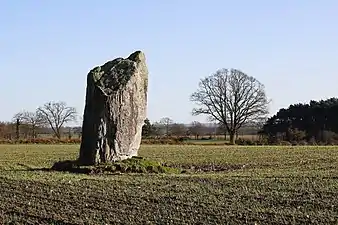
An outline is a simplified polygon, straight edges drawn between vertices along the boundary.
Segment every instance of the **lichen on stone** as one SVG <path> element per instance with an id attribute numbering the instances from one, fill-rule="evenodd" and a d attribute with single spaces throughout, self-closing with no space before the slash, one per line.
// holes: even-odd
<path id="1" fill-rule="evenodd" d="M 99 66 L 92 70 L 92 75 L 94 83 L 107 95 L 111 95 L 112 93 L 117 91 L 122 88 L 127 84 L 131 77 L 135 72 L 136 68 L 136 64 L 133 60 L 118 58 L 108 62 L 101 66 Z"/>
<path id="2" fill-rule="evenodd" d="M 101 71 L 101 67 L 99 66 L 95 68 L 91 71 L 91 72 L 94 82 L 95 83 L 99 81 L 104 73 L 104 71 Z"/>

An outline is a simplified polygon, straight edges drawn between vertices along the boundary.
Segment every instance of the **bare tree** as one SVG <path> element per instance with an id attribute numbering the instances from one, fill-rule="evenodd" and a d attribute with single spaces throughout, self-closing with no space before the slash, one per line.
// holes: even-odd
<path id="1" fill-rule="evenodd" d="M 41 117 L 35 112 L 34 112 L 23 111 L 16 114 L 15 113 L 14 119 L 19 120 L 19 123 L 27 125 L 32 132 L 31 133 L 33 138 L 35 138 L 37 137 L 36 130 L 39 126 L 43 125 L 44 123 Z"/>
<path id="2" fill-rule="evenodd" d="M 198 115 L 203 114 L 208 115 L 212 121 L 216 121 L 224 125 L 228 132 L 230 137 L 230 142 L 234 145 L 236 137 L 235 136 L 241 126 L 248 120 L 252 121 L 268 113 L 268 106 L 269 102 L 264 89 L 264 85 L 254 78 L 236 69 L 220 69 L 213 74 L 205 78 L 200 80 L 198 90 L 191 95 L 191 101 L 195 102 L 199 107 L 193 109 L 193 115 Z"/>
<path id="3" fill-rule="evenodd" d="M 190 128 L 189 129 L 190 133 L 195 136 L 196 141 L 197 140 L 203 131 L 203 125 L 199 122 L 197 121 L 193 121 Z"/>
<path id="4" fill-rule="evenodd" d="M 227 140 L 227 129 L 224 123 L 219 122 L 216 124 L 217 130 L 218 132 L 216 133 L 223 135 L 224 135 L 224 140 Z"/>
<path id="5" fill-rule="evenodd" d="M 23 121 L 23 117 L 21 112 L 19 113 L 18 113 L 14 115 L 12 121 L 13 119 L 13 123 L 15 123 L 16 137 L 17 141 L 20 137 L 20 125 L 21 125 Z"/>
<path id="6" fill-rule="evenodd" d="M 186 135 L 187 129 L 185 125 L 183 124 L 177 123 L 173 123 L 171 126 L 171 134 L 177 136 L 177 137 L 181 137 Z"/>
<path id="7" fill-rule="evenodd" d="M 50 102 L 46 103 L 37 109 L 37 114 L 41 119 L 44 123 L 49 125 L 53 131 L 56 137 L 59 139 L 61 138 L 61 127 L 65 124 L 69 122 L 77 120 L 76 119 L 77 113 L 75 108 L 73 107 L 68 107 L 65 102 Z"/>
<path id="8" fill-rule="evenodd" d="M 17 121 L 18 119 L 20 124 L 21 122 L 22 124 L 23 118 L 24 111 L 17 113 L 13 116 L 12 121 L 13 123 Z"/>
<path id="9" fill-rule="evenodd" d="M 162 135 L 162 127 L 163 125 L 158 122 L 154 122 L 152 125 L 152 131 L 155 137 L 157 138 Z"/>
<path id="10" fill-rule="evenodd" d="M 0 121 L 0 138 L 8 139 L 12 139 L 12 135 L 13 129 L 14 124 L 10 122 L 4 122 Z"/>
<path id="11" fill-rule="evenodd" d="M 168 117 L 164 117 L 166 118 L 162 118 L 160 121 L 160 125 L 161 123 L 164 127 L 165 128 L 165 132 L 166 136 L 169 136 L 170 132 L 170 127 L 173 123 L 173 120 Z"/>

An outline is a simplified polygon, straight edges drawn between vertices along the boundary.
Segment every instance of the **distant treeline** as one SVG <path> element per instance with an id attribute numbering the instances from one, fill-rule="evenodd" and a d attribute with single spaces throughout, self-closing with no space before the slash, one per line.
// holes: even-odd
<path id="1" fill-rule="evenodd" d="M 282 108 L 273 116 L 268 119 L 262 129 L 259 133 L 267 138 L 270 143 L 283 141 L 294 142 L 309 142 L 309 144 L 338 144 L 338 98 L 330 98 L 326 100 L 316 101 L 312 100 L 307 104 L 297 104 L 291 105 L 286 109 Z"/>
<path id="2" fill-rule="evenodd" d="M 287 108 L 282 108 L 274 115 L 266 119 L 263 124 L 248 123 L 238 131 L 236 143 L 245 145 L 260 144 L 296 144 L 303 145 L 308 144 L 315 145 L 338 144 L 338 98 L 330 98 L 326 100 L 315 101 L 313 100 L 305 104 L 301 103 L 291 105 Z M 189 124 L 174 123 L 169 117 L 165 117 L 158 122 L 151 123 L 147 118 L 142 130 L 143 139 L 149 140 L 144 143 L 153 142 L 149 139 L 161 139 L 162 143 L 163 138 L 176 140 L 177 139 L 218 139 L 227 137 L 227 132 L 222 125 L 213 123 L 205 124 L 195 121 Z M 56 138 L 52 129 L 48 127 L 35 127 L 33 131 L 31 125 L 23 123 L 19 126 L 13 122 L 0 122 L 0 139 L 5 140 L 17 140 L 17 137 L 22 140 L 35 139 L 52 138 Z M 81 136 L 81 127 L 62 127 L 61 131 L 62 139 L 79 139 Z M 245 140 L 247 135 L 257 136 L 255 140 Z"/>
<path id="3" fill-rule="evenodd" d="M 225 133 L 223 128 L 221 126 L 213 124 L 206 124 L 200 123 L 196 121 L 190 124 L 186 124 L 176 123 L 164 124 L 159 122 L 155 122 L 151 124 L 147 118 L 143 127 L 142 137 L 146 139 L 149 138 L 172 137 L 181 137 L 190 136 L 195 139 L 210 138 L 210 137 L 214 138 L 216 136 L 219 138 L 224 138 Z M 57 138 L 54 133 L 52 129 L 48 127 L 35 127 L 33 132 L 32 127 L 28 124 L 21 124 L 17 127 L 16 122 L 0 122 L 0 139 L 4 139 L 13 140 L 17 138 L 17 132 L 19 132 L 19 139 L 39 139 L 44 138 L 48 139 L 53 138 Z M 82 128 L 79 126 L 75 127 L 62 127 L 60 131 L 61 135 L 61 139 L 77 139 L 81 137 Z M 246 126 L 240 129 L 239 136 L 248 135 L 256 135 L 259 128 L 252 126 Z"/>
<path id="4" fill-rule="evenodd" d="M 13 122 L 0 122 L 0 139 L 8 139 L 10 140 L 17 139 L 17 136 L 19 136 L 19 139 L 46 138 L 54 138 L 55 134 L 51 128 L 47 127 L 35 127 L 33 131 L 32 127 L 28 124 L 20 124 L 18 127 L 17 124 Z M 62 138 L 67 139 L 75 138 L 79 138 L 81 135 L 81 127 L 62 127 L 60 133 L 61 131 Z"/>

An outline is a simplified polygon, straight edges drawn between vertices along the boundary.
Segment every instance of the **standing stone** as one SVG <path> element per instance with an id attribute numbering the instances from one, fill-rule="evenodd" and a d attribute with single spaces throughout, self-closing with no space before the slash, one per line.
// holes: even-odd
<path id="1" fill-rule="evenodd" d="M 148 70 L 146 64 L 145 55 L 140 51 L 136 51 L 127 58 L 117 58 L 93 69 L 88 73 L 87 78 L 86 100 L 85 105 L 83 120 L 81 145 L 80 150 L 79 163 L 86 165 L 90 165 L 126 159 L 137 155 L 140 146 L 142 134 L 142 127 L 146 118 L 148 79 Z"/>

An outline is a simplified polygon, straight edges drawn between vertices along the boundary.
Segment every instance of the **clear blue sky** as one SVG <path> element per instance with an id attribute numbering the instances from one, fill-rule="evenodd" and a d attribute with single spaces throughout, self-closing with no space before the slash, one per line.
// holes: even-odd
<path id="1" fill-rule="evenodd" d="M 222 0 L 182 0 L 160 1 L 156 0 L 116 1 L 63 0 L 53 1 L 34 0 L 24 1 L 0 0 L 0 76 L 1 80 L 0 97 L 0 120 L 10 120 L 15 113 L 23 109 L 34 111 L 37 107 L 48 101 L 66 101 L 70 106 L 75 106 L 82 116 L 83 112 L 87 72 L 92 68 L 116 57 L 125 57 L 135 50 L 141 50 L 145 52 L 149 69 L 149 89 L 148 116 L 152 122 L 163 117 L 170 117 L 175 121 L 187 123 L 199 118 L 191 116 L 193 105 L 189 100 L 190 94 L 196 90 L 200 78 L 207 76 L 221 68 L 237 68 L 256 78 L 265 85 L 268 97 L 272 99 L 270 110 L 273 114 L 281 107 L 287 107 L 289 104 L 338 96 L 338 1 L 292 0 L 245 0 L 232 1 Z"/>

